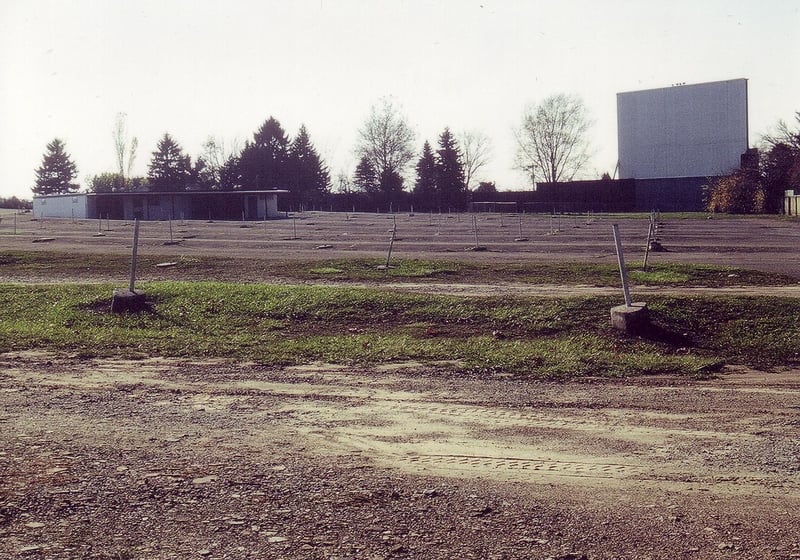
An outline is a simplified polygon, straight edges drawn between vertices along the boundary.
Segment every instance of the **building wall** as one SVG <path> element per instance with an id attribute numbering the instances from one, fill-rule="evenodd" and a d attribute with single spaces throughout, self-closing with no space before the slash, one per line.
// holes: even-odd
<path id="1" fill-rule="evenodd" d="M 203 220 L 260 220 L 280 217 L 278 210 L 278 193 L 264 192 L 238 192 L 155 193 L 98 194 L 98 211 L 119 219 L 164 220 L 170 219 Z"/>
<path id="2" fill-rule="evenodd" d="M 791 216 L 796 216 L 800 215 L 800 195 L 795 194 L 794 190 L 786 190 L 784 198 L 784 209 L 783 207 L 784 214 Z"/>
<path id="3" fill-rule="evenodd" d="M 136 219 L 147 220 L 187 220 L 208 219 L 231 220 L 258 220 L 279 218 L 278 195 L 286 192 L 239 192 L 218 193 L 203 192 L 191 193 L 88 193 L 69 195 L 34 196 L 33 203 L 34 216 L 38 217 L 87 219 L 100 218 L 132 220 Z"/>
<path id="4" fill-rule="evenodd" d="M 265 205 L 266 217 L 273 219 L 280 217 L 278 209 L 278 196 L 274 194 L 273 195 L 267 194 L 265 200 Z"/>
<path id="5" fill-rule="evenodd" d="M 89 204 L 87 194 L 71 194 L 69 195 L 57 195 L 39 196 L 33 198 L 33 213 L 36 218 L 67 218 L 84 219 L 89 217 Z"/>
<path id="6" fill-rule="evenodd" d="M 682 177 L 680 178 L 640 179 L 635 180 L 635 210 L 646 212 L 654 210 L 665 212 L 699 212 L 704 210 L 704 192 L 703 188 L 710 180 L 706 177 Z"/>
<path id="7" fill-rule="evenodd" d="M 493 204 L 505 206 L 514 204 L 516 211 L 539 213 L 567 213 L 592 211 L 597 212 L 629 212 L 635 210 L 635 180 L 592 180 L 557 183 L 538 183 L 536 191 L 504 191 L 484 193 L 473 193 L 472 209 L 474 210 L 482 206 L 491 208 Z"/>
<path id="8" fill-rule="evenodd" d="M 537 183 L 537 188 L 531 200 L 526 201 L 526 208 L 536 211 L 574 212 L 629 212 L 634 210 L 635 204 L 635 182 L 631 180 L 589 180 L 557 183 Z"/>
<path id="9" fill-rule="evenodd" d="M 709 176 L 723 175 L 739 167 L 740 157 L 748 148 L 747 79 L 732 80 L 622 93 L 617 94 L 619 177 L 642 179 Z"/>

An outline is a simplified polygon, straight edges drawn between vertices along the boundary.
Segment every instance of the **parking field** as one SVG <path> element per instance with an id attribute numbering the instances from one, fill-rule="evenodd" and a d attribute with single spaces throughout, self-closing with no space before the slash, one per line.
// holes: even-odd
<path id="1" fill-rule="evenodd" d="M 273 260 L 386 256 L 392 231 L 397 231 L 392 253 L 399 258 L 417 258 L 471 260 L 486 262 L 529 262 L 534 261 L 615 262 L 611 224 L 619 223 L 627 258 L 634 260 L 643 258 L 649 220 L 645 217 L 597 215 L 431 214 L 354 214 L 307 212 L 285 219 L 263 222 L 205 222 L 199 221 L 141 222 L 140 247 L 143 253 L 165 255 L 215 254 Z M 665 215 L 659 221 L 657 236 L 666 251 L 650 254 L 651 261 L 725 265 L 794 275 L 800 273 L 800 222 L 778 217 L 717 217 L 706 219 L 687 219 Z M 96 220 L 45 219 L 32 220 L 30 213 L 15 218 L 6 212 L 0 222 L 0 246 L 7 249 L 101 252 L 130 252 L 133 226 L 131 222 Z M 486 251 L 470 251 L 476 244 L 477 228 L 477 244 Z M 52 239 L 41 243 L 31 243 L 41 239 Z"/>

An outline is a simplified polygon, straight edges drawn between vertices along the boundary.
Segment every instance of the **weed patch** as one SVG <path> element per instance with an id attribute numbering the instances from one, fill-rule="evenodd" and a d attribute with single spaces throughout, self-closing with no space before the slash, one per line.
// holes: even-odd
<path id="1" fill-rule="evenodd" d="M 790 298 L 662 297 L 649 301 L 654 327 L 640 338 L 627 338 L 609 327 L 608 310 L 617 300 L 603 297 L 562 299 L 494 297 L 475 298 L 405 293 L 362 288 L 161 282 L 143 286 L 152 309 L 138 314 L 110 314 L 111 285 L 0 285 L 4 305 L 0 310 L 0 351 L 40 348 L 98 355 L 218 357 L 253 360 L 268 364 L 292 364 L 318 360 L 367 365 L 396 360 L 457 362 L 470 371 L 554 378 L 591 375 L 620 376 L 664 373 L 700 375 L 722 362 L 768 367 L 800 362 L 800 302 Z"/>

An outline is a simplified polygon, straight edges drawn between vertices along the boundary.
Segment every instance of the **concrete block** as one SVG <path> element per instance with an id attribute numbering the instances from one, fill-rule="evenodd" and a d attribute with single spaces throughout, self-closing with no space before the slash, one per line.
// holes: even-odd
<path id="1" fill-rule="evenodd" d="M 649 315 L 646 303 L 640 302 L 633 302 L 631 306 L 623 305 L 617 306 L 611 309 L 611 322 L 613 327 L 629 334 L 638 334 L 646 330 L 649 325 Z"/>
<path id="2" fill-rule="evenodd" d="M 114 291 L 111 309 L 112 313 L 139 312 L 146 309 L 146 302 L 144 292 L 118 289 Z"/>

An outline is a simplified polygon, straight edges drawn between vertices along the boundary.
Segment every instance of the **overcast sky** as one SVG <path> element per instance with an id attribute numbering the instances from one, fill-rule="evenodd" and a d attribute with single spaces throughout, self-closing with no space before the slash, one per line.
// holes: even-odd
<path id="1" fill-rule="evenodd" d="M 291 136 L 303 122 L 334 177 L 342 169 L 352 174 L 357 131 L 381 96 L 393 96 L 416 131 L 418 150 L 426 139 L 433 143 L 446 125 L 456 132 L 479 129 L 491 138 L 494 156 L 482 175 L 504 189 L 529 188 L 524 176 L 514 169 L 514 127 L 518 125 L 525 107 L 557 92 L 581 95 L 594 121 L 592 136 L 595 153 L 587 177 L 613 172 L 617 157 L 616 92 L 748 77 L 751 145 L 780 118 L 789 121 L 800 107 L 800 2 L 793 0 L 612 1 L 378 0 L 251 1 L 173 0 L 0 0 L 0 196 L 29 196 L 47 142 L 61 137 L 78 168 L 82 187 L 90 175 L 116 170 L 112 133 L 116 113 L 126 112 L 129 131 L 140 143 L 133 173 L 143 175 L 159 137 L 168 131 L 194 159 L 210 134 L 227 141 L 248 139 L 269 115 L 277 118 Z"/>

